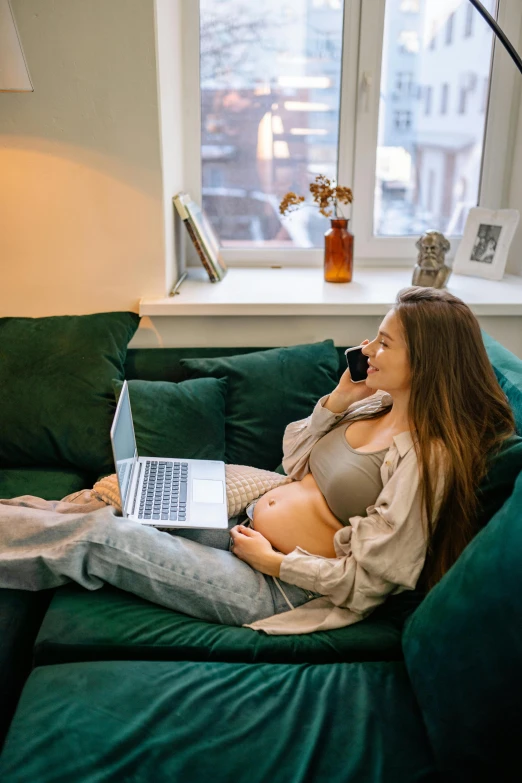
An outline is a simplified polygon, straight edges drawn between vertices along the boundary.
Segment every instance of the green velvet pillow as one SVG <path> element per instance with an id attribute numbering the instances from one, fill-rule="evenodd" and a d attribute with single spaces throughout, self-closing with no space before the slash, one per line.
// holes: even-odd
<path id="1" fill-rule="evenodd" d="M 128 382 L 130 401 L 139 456 L 166 457 L 176 457 L 194 459 L 225 460 L 225 408 L 227 385 L 227 379 L 204 378 L 177 383 L 134 380 Z M 120 380 L 113 380 L 114 390 L 118 400 L 123 384 Z"/>
<path id="2" fill-rule="evenodd" d="M 522 387 L 516 386 L 508 380 L 508 379 L 497 367 L 493 367 L 497 379 L 502 390 L 507 398 L 514 415 L 516 428 L 518 434 L 522 434 Z M 519 382 L 522 384 L 522 377 Z"/>
<path id="3" fill-rule="evenodd" d="M 520 729 L 522 682 L 522 473 L 516 481 L 513 494 L 491 521 L 468 545 L 457 561 L 407 621 L 403 637 L 403 648 L 410 679 L 423 715 L 429 738 L 445 781 L 502 781 L 520 779 Z M 515 769 L 517 777 L 509 776 Z"/>
<path id="4" fill-rule="evenodd" d="M 489 358 L 500 386 L 506 395 L 513 411 L 516 423 L 517 432 L 522 435 L 522 360 L 515 355 L 483 331 L 482 333 L 483 341 Z"/>
<path id="5" fill-rule="evenodd" d="M 130 312 L 115 312 L 78 316 L 58 316 L 42 318 L 0 318 L 0 467 L 60 466 L 77 468 L 95 472 L 111 463 L 110 430 L 115 409 L 112 381 L 114 377 L 122 378 L 127 346 L 139 324 L 139 316 Z"/>
<path id="6" fill-rule="evenodd" d="M 282 462 L 282 442 L 284 431 L 288 423 L 308 417 L 320 397 L 331 392 L 337 386 L 338 356 L 333 341 L 329 339 L 322 342 L 266 350 L 248 354 L 202 359 L 181 359 L 180 364 L 191 377 L 205 377 L 228 378 L 228 389 L 226 415 L 226 463 L 241 464 L 272 470 Z"/>
<path id="7" fill-rule="evenodd" d="M 481 483 L 477 494 L 479 503 L 478 520 L 478 526 L 483 527 L 503 505 L 512 493 L 516 479 L 522 470 L 522 437 L 515 435 L 504 441 L 499 452 L 490 458 L 488 472 Z"/>

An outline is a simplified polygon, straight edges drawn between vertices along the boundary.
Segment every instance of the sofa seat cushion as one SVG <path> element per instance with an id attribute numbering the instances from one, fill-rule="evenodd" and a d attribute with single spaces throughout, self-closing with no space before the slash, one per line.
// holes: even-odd
<path id="1" fill-rule="evenodd" d="M 205 660 L 255 662 L 302 662 L 315 663 L 370 660 L 402 660 L 401 633 L 404 622 L 422 599 L 416 592 L 393 595 L 367 619 L 346 628 L 303 635 L 270 636 L 250 629 L 226 626 L 201 621 L 157 605 L 110 586 L 91 592 L 72 584 L 57 589 L 35 643 L 35 658 L 37 665 L 102 659 Z"/>
<path id="2" fill-rule="evenodd" d="M 197 359 L 181 359 L 180 364 L 190 377 L 228 378 L 228 388 L 226 408 L 226 439 L 225 462 L 233 464 L 242 464 L 272 470 L 282 461 L 282 439 L 287 424 L 310 415 L 318 399 L 336 387 L 339 366 L 338 355 L 332 340 L 320 342 L 273 349 L 228 357 Z"/>
<path id="3" fill-rule="evenodd" d="M 25 687 L 0 760 L 1 783 L 94 783 L 100 781 L 125 781 L 243 783 L 291 783 L 367 781 L 374 783 L 434 783 L 438 780 L 420 715 L 402 662 L 322 665 L 242 664 L 207 662 L 179 662 L 113 661 L 40 667 L 33 671 Z"/>
<path id="4" fill-rule="evenodd" d="M 33 644 L 42 619 L 53 592 L 48 590 L 36 593 L 28 591 L 9 589 L 0 589 L 0 748 L 13 714 L 24 683 L 31 670 L 32 662 Z"/>
<path id="5" fill-rule="evenodd" d="M 48 500 L 59 500 L 68 495 L 83 489 L 92 488 L 96 479 L 95 475 L 88 472 L 63 469 L 35 468 L 0 469 L 0 498 L 5 499 L 19 497 L 23 495 L 30 495 Z"/>
<path id="6" fill-rule="evenodd" d="M 112 464 L 110 429 L 116 407 L 112 385 L 112 378 L 123 378 L 127 346 L 139 325 L 139 316 L 130 312 L 111 312 L 76 316 L 56 316 L 40 318 L 0 318 L 0 467 L 56 466 L 77 468 L 94 472 Z"/>

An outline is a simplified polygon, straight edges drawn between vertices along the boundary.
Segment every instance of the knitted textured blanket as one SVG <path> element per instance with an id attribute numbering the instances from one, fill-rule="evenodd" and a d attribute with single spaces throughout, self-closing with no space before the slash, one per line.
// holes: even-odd
<path id="1" fill-rule="evenodd" d="M 228 518 L 233 517 L 244 512 L 249 504 L 271 489 L 292 482 L 290 478 L 275 472 L 248 466 L 231 464 L 225 466 Z M 116 473 L 103 478 L 95 484 L 92 490 L 93 497 L 115 507 L 121 514 L 121 502 Z M 71 496 L 62 500 L 67 501 Z"/>

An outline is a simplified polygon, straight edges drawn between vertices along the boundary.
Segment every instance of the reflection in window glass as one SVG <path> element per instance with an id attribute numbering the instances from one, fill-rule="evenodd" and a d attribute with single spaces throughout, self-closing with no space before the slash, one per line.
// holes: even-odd
<path id="1" fill-rule="evenodd" d="M 261 4 L 240 0 L 200 0 L 202 143 L 202 195 L 203 207 L 224 247 L 322 247 L 329 222 L 314 209 L 305 207 L 282 219 L 277 208 L 282 197 L 288 190 L 309 197 L 309 185 L 319 173 L 336 179 L 340 99 L 343 11 L 342 0 L 266 0 Z"/>
<path id="2" fill-rule="evenodd" d="M 414 17 L 401 0 L 387 0 L 386 8 L 378 137 L 374 232 L 378 236 L 417 235 L 428 229 L 437 229 L 446 234 L 461 235 L 469 209 L 478 203 L 492 47 L 492 33 L 486 22 L 467 0 L 419 0 L 417 13 Z M 409 73 L 416 87 L 406 90 L 397 88 L 404 82 L 404 73 Z M 494 13 L 494 0 L 482 0 L 489 12 Z M 416 39 L 418 43 L 417 51 L 412 44 Z"/>

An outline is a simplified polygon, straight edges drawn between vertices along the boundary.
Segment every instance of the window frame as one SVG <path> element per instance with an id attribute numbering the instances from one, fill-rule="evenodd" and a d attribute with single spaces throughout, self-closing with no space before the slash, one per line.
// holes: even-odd
<path id="1" fill-rule="evenodd" d="M 351 209 L 350 229 L 355 234 L 355 266 L 413 266 L 417 257 L 414 237 L 373 237 L 373 221 L 379 101 L 384 26 L 385 0 L 373 0 L 370 4 L 361 0 L 344 0 L 343 49 L 340 94 L 341 103 L 338 154 L 338 183 L 352 187 L 354 199 Z M 507 207 L 511 172 L 509 162 L 513 150 L 518 116 L 518 73 L 500 41 L 495 38 L 493 45 L 493 61 L 485 130 L 484 155 L 478 205 L 490 208 Z M 201 204 L 201 121 L 199 47 L 199 1 L 182 0 L 183 128 L 185 169 L 183 178 L 185 190 Z M 223 258 L 229 267 L 321 267 L 324 262 L 324 248 L 222 248 Z M 522 23 L 522 4 L 517 0 L 498 0 L 498 24 L 505 30 L 519 30 Z M 200 262 L 192 245 L 186 238 L 187 266 L 198 266 Z M 461 236 L 450 236 L 451 248 L 446 258 L 452 259 L 460 243 Z"/>

